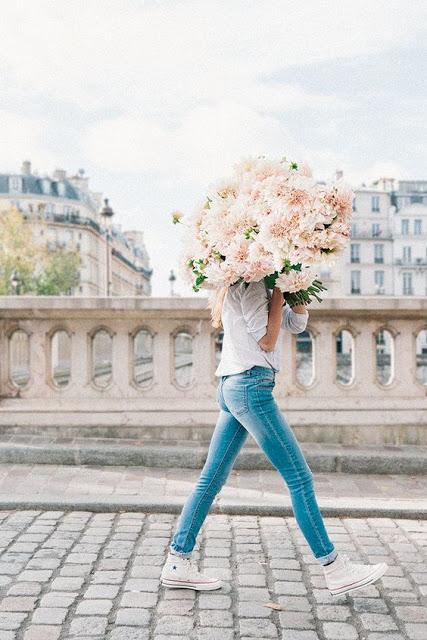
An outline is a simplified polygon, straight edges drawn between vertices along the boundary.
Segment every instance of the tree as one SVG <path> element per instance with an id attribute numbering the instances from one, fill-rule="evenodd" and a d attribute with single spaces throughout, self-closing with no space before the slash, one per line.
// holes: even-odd
<path id="1" fill-rule="evenodd" d="M 59 249 L 52 251 L 44 244 L 35 242 L 31 229 L 18 209 L 12 208 L 0 213 L 0 295 L 9 295 L 14 294 L 10 278 L 15 270 L 19 275 L 20 283 L 19 294 L 52 295 L 69 294 L 71 289 L 77 286 L 79 281 L 79 269 L 81 261 L 79 252 L 74 249 Z"/>
<path id="2" fill-rule="evenodd" d="M 69 294 L 74 287 L 78 286 L 79 282 L 79 269 L 81 261 L 78 251 L 60 249 L 52 253 L 46 261 L 46 265 L 44 270 L 37 282 L 37 295 L 59 295 L 64 293 Z"/>
<path id="3" fill-rule="evenodd" d="M 22 215 L 15 207 L 9 210 L 2 212 L 0 216 L 0 295 L 8 295 L 14 293 L 10 282 L 12 274 L 15 270 L 19 273 L 20 283 L 20 293 L 31 293 L 34 289 L 34 279 L 36 274 L 36 270 L 40 268 L 41 250 L 34 242 L 31 230 L 25 226 Z"/>

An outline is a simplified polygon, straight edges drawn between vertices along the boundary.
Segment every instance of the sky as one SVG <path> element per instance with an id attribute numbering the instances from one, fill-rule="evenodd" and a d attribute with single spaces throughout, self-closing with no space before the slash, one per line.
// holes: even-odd
<path id="1" fill-rule="evenodd" d="M 380 177 L 427 179 L 425 150 L 427 58 L 425 48 L 427 5 L 425 1 L 329 0 L 297 2 L 285 0 L 63 0 L 46 1 L 0 0 L 0 172 L 17 171 L 26 158 L 41 175 L 62 167 L 72 174 L 84 167 L 92 188 L 107 195 L 123 229 L 142 229 L 151 259 L 153 296 L 169 295 L 169 270 L 176 271 L 183 229 L 170 223 L 170 213 L 176 209 L 189 214 L 212 182 L 229 174 L 234 163 L 249 155 L 268 155 L 277 159 L 284 156 L 309 163 L 317 179 L 330 179 L 339 168 L 352 186 Z M 174 290 L 181 295 L 191 295 L 190 287 L 178 280 Z"/>

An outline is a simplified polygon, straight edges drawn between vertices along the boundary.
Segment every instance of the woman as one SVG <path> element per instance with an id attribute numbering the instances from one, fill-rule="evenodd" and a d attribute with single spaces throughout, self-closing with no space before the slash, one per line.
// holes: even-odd
<path id="1" fill-rule="evenodd" d="M 161 576 L 162 584 L 168 587 L 178 587 L 199 590 L 213 590 L 221 587 L 221 581 L 204 574 L 191 562 L 191 552 L 195 545 L 197 535 L 207 515 L 214 498 L 225 482 L 242 446 L 250 433 L 282 476 L 289 489 L 295 518 L 315 558 L 322 564 L 327 587 L 333 595 L 339 595 L 370 584 L 379 579 L 388 568 L 386 564 L 362 565 L 352 563 L 345 554 L 338 553 L 328 535 L 314 494 L 313 475 L 293 432 L 280 411 L 272 393 L 275 383 L 275 374 L 280 370 L 281 356 L 282 330 L 286 329 L 295 334 L 305 331 L 309 313 L 303 304 L 290 308 L 284 301 L 282 292 L 276 287 L 270 292 L 262 281 L 248 283 L 243 282 L 216 290 L 211 306 L 212 325 L 218 327 L 223 326 L 224 332 L 221 360 L 215 372 L 219 379 L 217 394 L 220 412 L 209 448 L 207 459 L 194 489 L 184 505 Z"/>

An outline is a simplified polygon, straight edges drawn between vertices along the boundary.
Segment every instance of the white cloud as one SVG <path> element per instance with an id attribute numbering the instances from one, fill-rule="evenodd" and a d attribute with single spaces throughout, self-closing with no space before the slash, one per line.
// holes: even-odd
<path id="1" fill-rule="evenodd" d="M 359 170 L 351 169 L 346 176 L 346 180 L 355 186 L 361 185 L 363 182 L 367 185 L 371 184 L 374 180 L 381 178 L 408 179 L 411 177 L 405 167 L 398 163 L 383 161 L 379 161 L 371 164 L 371 165 L 362 167 Z"/>
<path id="2" fill-rule="evenodd" d="M 55 157 L 46 147 L 45 141 L 49 127 L 46 120 L 39 118 L 32 118 L 5 111 L 0 111 L 0 139 L 1 161 L 0 172 L 17 171 L 23 160 L 28 159 L 32 160 L 34 169 L 39 167 L 41 173 L 46 171 L 47 169 L 55 164 Z"/>
<path id="3" fill-rule="evenodd" d="M 83 110 L 110 108 L 153 114 L 176 114 L 197 103 L 217 100 L 219 96 L 234 100 L 249 87 L 255 89 L 263 76 L 270 76 L 291 65 L 307 64 L 349 56 L 374 54 L 394 44 L 397 40 L 402 44 L 412 41 L 421 28 L 426 5 L 419 0 L 413 0 L 410 12 L 404 3 L 396 0 L 361 0 L 344 3 L 338 0 L 313 0 L 298 4 L 290 0 L 261 0 L 257 2 L 217 0 L 176 0 L 149 2 L 105 0 L 101 3 L 76 0 L 72 2 L 43 0 L 33 3 L 22 1 L 3 3 L 1 29 L 3 78 L 28 92 L 48 95 L 51 99 L 70 103 Z"/>
<path id="4" fill-rule="evenodd" d="M 297 146 L 281 121 L 273 117 L 241 104 L 221 102 L 214 106 L 198 106 L 188 112 L 177 126 L 166 128 L 144 118 L 121 116 L 112 120 L 106 120 L 93 127 L 88 136 L 86 151 L 88 158 L 96 165 L 100 165 L 113 171 L 130 172 L 158 172 L 173 182 L 186 181 L 195 184 L 202 184 L 227 171 L 241 156 L 263 153 L 283 154 L 284 150 L 292 152 Z"/>

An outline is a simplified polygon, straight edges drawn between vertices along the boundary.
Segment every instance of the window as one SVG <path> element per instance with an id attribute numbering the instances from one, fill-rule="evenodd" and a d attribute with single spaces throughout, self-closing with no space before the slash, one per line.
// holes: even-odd
<path id="1" fill-rule="evenodd" d="M 351 294 L 360 294 L 361 290 L 361 272 L 359 271 L 351 271 Z"/>
<path id="2" fill-rule="evenodd" d="M 416 338 L 416 378 L 418 382 L 422 384 L 427 386 L 427 330 L 423 328 L 418 334 Z"/>
<path id="3" fill-rule="evenodd" d="M 402 219 L 401 222 L 401 234 L 404 235 L 408 235 L 409 233 L 409 220 L 407 219 Z"/>
<path id="4" fill-rule="evenodd" d="M 9 190 L 15 192 L 20 192 L 22 189 L 22 184 L 21 177 L 19 176 L 10 176 L 9 181 Z"/>
<path id="5" fill-rule="evenodd" d="M 220 330 L 215 335 L 214 345 L 215 353 L 215 366 L 217 367 L 219 364 L 221 357 L 223 342 L 224 331 Z"/>
<path id="6" fill-rule="evenodd" d="M 140 329 L 133 339 L 133 381 L 139 386 L 146 386 L 150 385 L 153 379 L 153 335 L 146 329 Z"/>
<path id="7" fill-rule="evenodd" d="M 352 209 L 354 212 L 358 210 L 357 209 L 356 198 L 354 197 L 352 201 Z"/>
<path id="8" fill-rule="evenodd" d="M 403 295 L 413 295 L 412 280 L 412 273 L 408 272 L 402 274 L 403 281 L 403 285 L 402 290 Z"/>
<path id="9" fill-rule="evenodd" d="M 357 223 L 354 223 L 354 221 L 351 225 L 351 234 L 352 236 L 356 236 L 357 234 Z"/>
<path id="10" fill-rule="evenodd" d="M 59 388 L 67 386 L 69 384 L 71 377 L 71 339 L 67 332 L 63 330 L 57 330 L 51 338 L 51 378 L 54 385 Z"/>
<path id="11" fill-rule="evenodd" d="M 314 354 L 314 339 L 312 335 L 309 331 L 304 331 L 296 336 L 296 378 L 298 383 L 303 386 L 310 386 L 314 380 L 315 375 Z"/>
<path id="12" fill-rule="evenodd" d="M 394 375 L 394 342 L 392 334 L 387 330 L 381 330 L 376 335 L 376 375 L 378 382 L 382 385 L 388 385 L 393 381 Z"/>
<path id="13" fill-rule="evenodd" d="M 351 251 L 351 263 L 360 263 L 360 244 L 352 244 L 350 245 Z"/>
<path id="14" fill-rule="evenodd" d="M 351 384 L 354 378 L 354 361 L 353 357 L 354 347 L 352 334 L 347 330 L 341 330 L 336 337 L 336 381 L 345 385 Z"/>
<path id="15" fill-rule="evenodd" d="M 17 387 L 25 387 L 28 383 L 30 379 L 30 351 L 29 336 L 22 329 L 16 329 L 9 338 L 9 377 L 12 384 Z"/>
<path id="16" fill-rule="evenodd" d="M 414 234 L 417 235 L 421 235 L 422 233 L 422 220 L 420 219 L 415 219 L 414 222 Z"/>
<path id="17" fill-rule="evenodd" d="M 403 254 L 402 259 L 403 263 L 407 263 L 405 264 L 411 263 L 412 253 L 411 248 L 412 250 L 411 246 L 404 246 L 403 249 Z"/>
<path id="18" fill-rule="evenodd" d="M 376 195 L 371 197 L 371 208 L 372 212 L 379 212 L 380 210 L 380 199 L 379 195 Z"/>
<path id="19" fill-rule="evenodd" d="M 100 329 L 92 336 L 92 380 L 96 387 L 103 388 L 107 387 L 110 383 L 112 379 L 112 357 L 113 353 L 112 346 L 112 338 L 108 331 L 104 329 Z"/>
<path id="20" fill-rule="evenodd" d="M 410 198 L 410 204 L 422 204 L 423 200 L 423 197 L 420 195 L 411 195 Z"/>
<path id="21" fill-rule="evenodd" d="M 381 235 L 380 223 L 373 223 L 372 226 L 372 235 L 373 237 L 377 237 Z"/>
<path id="22" fill-rule="evenodd" d="M 51 184 L 49 179 L 45 179 L 43 180 L 42 181 L 42 187 L 43 193 L 48 194 L 50 194 L 51 190 Z"/>
<path id="23" fill-rule="evenodd" d="M 384 245 L 382 244 L 375 244 L 374 247 L 374 262 L 378 264 L 383 264 L 384 262 Z"/>
<path id="24" fill-rule="evenodd" d="M 174 338 L 174 360 L 175 380 L 178 385 L 182 387 L 186 387 L 191 386 L 193 379 L 193 340 L 191 335 L 187 330 L 182 330 L 177 333 Z"/>
<path id="25" fill-rule="evenodd" d="M 376 270 L 374 273 L 375 292 L 379 295 L 384 294 L 384 271 L 380 270 Z"/>

